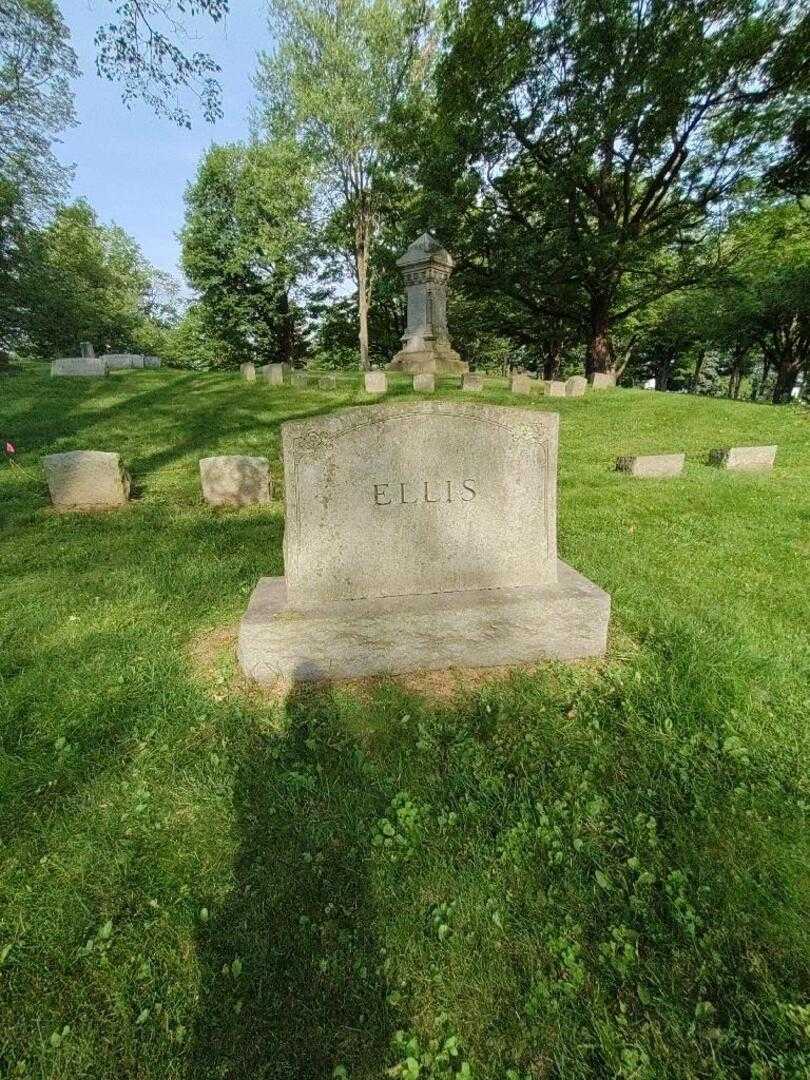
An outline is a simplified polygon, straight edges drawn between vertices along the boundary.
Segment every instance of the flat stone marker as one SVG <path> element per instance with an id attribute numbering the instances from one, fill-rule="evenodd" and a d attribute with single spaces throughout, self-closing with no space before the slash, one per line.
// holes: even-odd
<path id="1" fill-rule="evenodd" d="M 384 371 L 367 371 L 364 377 L 364 388 L 366 393 L 373 394 L 382 394 L 387 392 L 387 377 Z"/>
<path id="2" fill-rule="evenodd" d="M 478 373 L 467 373 L 462 376 L 462 390 L 470 392 L 479 392 L 483 390 L 484 386 L 484 376 Z"/>
<path id="3" fill-rule="evenodd" d="M 585 377 L 581 376 L 573 376 L 565 382 L 565 397 L 579 397 L 584 396 L 588 385 Z"/>
<path id="4" fill-rule="evenodd" d="M 617 458 L 616 467 L 618 471 L 626 472 L 635 477 L 644 478 L 660 478 L 676 476 L 681 474 L 685 460 L 685 453 L 635 456 L 625 456 Z"/>
<path id="5" fill-rule="evenodd" d="M 711 450 L 709 457 L 710 463 L 728 470 L 747 471 L 770 471 L 773 467 L 777 449 L 776 445 L 766 446 L 734 447 Z"/>
<path id="6" fill-rule="evenodd" d="M 305 371 L 296 370 L 291 371 L 291 385 L 301 388 L 304 388 L 308 386 L 308 376 Z"/>
<path id="7" fill-rule="evenodd" d="M 549 380 L 544 382 L 544 390 L 546 396 L 559 397 L 566 397 L 566 383 L 560 380 Z"/>
<path id="8" fill-rule="evenodd" d="M 337 390 L 337 377 L 333 374 L 320 377 L 318 385 L 320 390 Z"/>
<path id="9" fill-rule="evenodd" d="M 413 375 L 413 391 L 430 392 L 435 391 L 435 374 L 424 372 Z"/>
<path id="10" fill-rule="evenodd" d="M 249 382 L 254 382 L 256 379 L 256 371 L 254 363 L 242 363 L 240 366 L 240 373 L 243 380 Z"/>
<path id="11" fill-rule="evenodd" d="M 593 390 L 600 390 L 616 388 L 616 377 L 615 373 L 596 372 L 591 377 L 591 386 Z"/>
<path id="12" fill-rule="evenodd" d="M 51 377 L 103 377 L 108 375 L 108 366 L 105 358 L 76 357 L 78 358 L 59 358 L 52 361 L 51 366 Z"/>
<path id="13" fill-rule="evenodd" d="M 130 490 L 130 479 L 123 467 L 119 453 L 95 451 L 72 451 L 45 456 L 42 460 L 52 504 L 58 510 L 97 510 L 121 507 L 127 503 Z"/>
<path id="14" fill-rule="evenodd" d="M 555 414 L 456 402 L 423 401 L 418 403 L 373 405 L 282 424 L 286 511 L 284 543 L 285 577 L 260 579 L 239 629 L 239 657 L 242 668 L 253 679 L 349 677 L 458 666 L 484 667 L 535 661 L 546 656 L 565 660 L 603 654 L 611 605 L 609 596 L 556 557 L 556 472 L 559 417 Z"/>
<path id="15" fill-rule="evenodd" d="M 224 455 L 201 459 L 199 463 L 203 497 L 209 505 L 218 507 L 223 506 L 238 507 L 269 502 L 271 497 L 269 463 L 266 458 L 240 455 Z"/>
<path id="16" fill-rule="evenodd" d="M 511 377 L 511 382 L 510 386 L 512 394 L 527 395 L 532 394 L 536 388 L 537 383 L 526 375 L 520 375 L 516 374 Z"/>

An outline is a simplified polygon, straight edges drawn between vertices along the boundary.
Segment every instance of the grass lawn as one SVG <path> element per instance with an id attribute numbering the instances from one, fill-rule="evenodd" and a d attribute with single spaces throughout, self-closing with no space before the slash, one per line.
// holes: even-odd
<path id="1" fill-rule="evenodd" d="M 369 399 L 348 380 L 334 393 L 244 383 L 234 374 L 127 371 L 100 381 L 50 380 L 43 365 L 20 375 L 0 380 L 0 436 L 17 444 L 20 469 L 0 461 L 0 1077 L 292 1078 L 535 1080 L 550 1077 L 806 1078 L 810 1069 L 810 836 L 808 812 L 810 429 L 803 410 L 626 390 L 530 403 L 496 387 L 482 400 L 561 412 L 559 555 L 613 595 L 611 642 L 606 662 L 525 670 L 296 689 L 285 702 L 243 684 L 234 668 L 231 633 L 259 576 L 282 574 L 283 505 L 216 513 L 200 502 L 197 460 L 213 452 L 269 455 L 277 495 L 282 493 L 279 423 Z M 121 451 L 138 497 L 119 513 L 58 515 L 49 510 L 39 459 L 45 453 L 82 448 Z M 712 446 L 778 443 L 774 473 L 735 476 L 702 463 Z M 618 453 L 687 450 L 687 469 L 679 479 L 638 481 L 610 470 Z M 402 384 L 387 396 L 413 397 Z"/>

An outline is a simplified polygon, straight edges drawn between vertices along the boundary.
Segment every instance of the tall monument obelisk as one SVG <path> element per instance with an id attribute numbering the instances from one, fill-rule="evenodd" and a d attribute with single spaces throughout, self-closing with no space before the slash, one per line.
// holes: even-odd
<path id="1" fill-rule="evenodd" d="M 389 365 L 390 369 L 414 373 L 463 373 L 469 370 L 468 366 L 453 349 L 450 343 L 446 317 L 447 282 L 454 265 L 450 255 L 433 236 L 425 231 L 396 262 L 403 272 L 407 295 L 407 327 L 402 340 L 404 345 Z"/>

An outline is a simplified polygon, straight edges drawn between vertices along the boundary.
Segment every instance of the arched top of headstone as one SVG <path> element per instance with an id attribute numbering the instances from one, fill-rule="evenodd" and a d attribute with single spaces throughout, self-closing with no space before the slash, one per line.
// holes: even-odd
<path id="1" fill-rule="evenodd" d="M 454 266 L 453 260 L 448 251 L 428 232 L 425 232 L 411 244 L 403 255 L 397 261 L 397 266 L 406 269 L 421 265 L 431 264 L 446 267 L 449 271 Z"/>

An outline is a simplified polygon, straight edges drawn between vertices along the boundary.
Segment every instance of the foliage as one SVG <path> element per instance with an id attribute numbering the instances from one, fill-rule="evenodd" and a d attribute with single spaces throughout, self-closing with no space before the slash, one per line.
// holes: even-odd
<path id="1" fill-rule="evenodd" d="M 54 136 L 75 122 L 70 79 L 78 74 L 75 54 L 69 43 L 69 32 L 56 5 L 50 0 L 0 0 L 0 179 L 18 189 L 28 213 L 37 213 L 52 207 L 66 187 L 69 171 L 58 163 L 50 148 Z"/>
<path id="2" fill-rule="evenodd" d="M 0 388 L 0 435 L 16 444 L 21 469 L 0 462 L 0 822 L 0 1060 L 4 1074 L 66 1078 L 309 1077 L 361 1080 L 464 1076 L 465 1061 L 474 1080 L 800 1078 L 808 1070 L 808 655 L 804 554 L 810 461 L 805 418 L 798 409 L 627 390 L 535 403 L 563 414 L 560 496 L 561 556 L 612 593 L 611 653 L 602 665 L 554 665 L 483 679 L 464 674 L 295 690 L 284 702 L 245 688 L 234 672 L 232 632 L 260 575 L 283 573 L 281 503 L 231 513 L 212 512 L 199 498 L 199 457 L 238 451 L 268 455 L 275 485 L 281 485 L 279 423 L 365 400 L 357 375 L 338 395 L 244 383 L 233 373 L 123 372 L 97 382 L 55 379 L 26 363 L 24 373 Z M 79 445 L 120 450 L 141 494 L 124 513 L 50 516 L 38 458 Z M 776 470 L 769 476 L 726 475 L 703 464 L 709 446 L 777 442 Z M 675 448 L 689 454 L 682 478 L 635 483 L 609 470 L 616 455 Z M 496 387 L 483 400 L 528 407 Z M 404 377 L 388 395 L 393 402 L 411 399 Z M 446 383 L 438 397 L 462 400 Z"/>
<path id="3" fill-rule="evenodd" d="M 183 267 L 190 282 L 200 295 L 199 316 L 213 337 L 226 348 L 226 361 L 233 366 L 245 360 L 275 357 L 289 362 L 294 350 L 295 313 L 290 301 L 290 290 L 307 269 L 312 251 L 310 212 L 312 199 L 310 169 L 289 139 L 280 138 L 267 144 L 212 146 L 201 163 L 196 178 L 186 193 L 187 214 L 181 237 Z"/>

